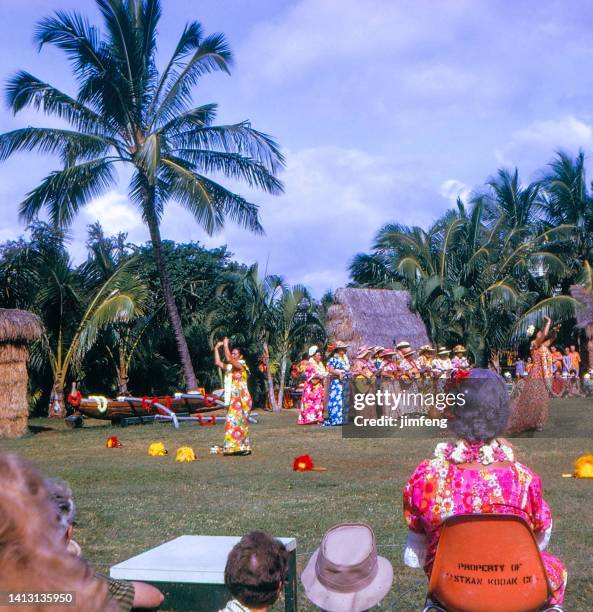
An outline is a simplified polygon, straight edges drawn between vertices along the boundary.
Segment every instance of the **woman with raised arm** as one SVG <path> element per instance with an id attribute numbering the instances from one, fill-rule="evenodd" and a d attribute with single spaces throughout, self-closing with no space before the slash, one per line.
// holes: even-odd
<path id="1" fill-rule="evenodd" d="M 252 402 L 247 383 L 249 370 L 240 350 L 236 347 L 231 350 L 228 337 L 225 337 L 223 341 L 216 344 L 214 348 L 214 358 L 216 366 L 225 372 L 224 400 L 228 407 L 225 425 L 225 435 L 223 449 L 223 455 L 247 455 L 252 453 L 249 441 L 249 416 L 252 406 Z M 219 350 L 222 346 L 226 363 L 221 360 Z"/>
<path id="2" fill-rule="evenodd" d="M 559 326 L 552 327 L 551 317 L 545 316 L 543 329 L 537 331 L 531 342 L 531 351 L 532 365 L 521 391 L 512 401 L 510 418 L 507 427 L 507 433 L 518 433 L 535 429 L 541 432 L 548 417 L 550 396 L 552 392 L 552 357 L 549 347 L 554 342 Z"/>

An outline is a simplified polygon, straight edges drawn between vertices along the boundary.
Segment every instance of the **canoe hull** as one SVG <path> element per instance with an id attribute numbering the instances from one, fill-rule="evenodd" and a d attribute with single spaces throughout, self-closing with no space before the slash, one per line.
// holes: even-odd
<path id="1" fill-rule="evenodd" d="M 159 408 L 148 401 L 144 403 L 140 400 L 108 400 L 106 409 L 102 411 L 96 400 L 91 399 L 82 399 L 76 410 L 87 417 L 103 420 L 115 421 L 130 417 L 153 416 L 160 413 Z M 223 409 L 220 405 L 211 406 L 201 398 L 172 398 L 166 405 L 164 401 L 160 402 L 165 405 L 172 411 L 176 413 L 189 413 L 189 414 L 210 412 Z"/>

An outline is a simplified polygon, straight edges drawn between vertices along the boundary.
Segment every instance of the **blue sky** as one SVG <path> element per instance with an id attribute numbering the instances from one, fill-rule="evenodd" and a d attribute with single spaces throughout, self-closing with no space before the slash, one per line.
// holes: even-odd
<path id="1" fill-rule="evenodd" d="M 593 5 L 588 1 L 420 0 L 164 0 L 159 45 L 161 62 L 169 55 L 186 20 L 200 20 L 208 32 L 224 31 L 237 57 L 232 76 L 208 75 L 195 92 L 195 103 L 218 102 L 220 123 L 250 119 L 255 127 L 278 138 L 289 162 L 283 177 L 287 192 L 279 198 L 238 189 L 260 204 L 266 236 L 257 237 L 231 226 L 209 239 L 181 208 L 171 203 L 163 221 L 163 236 L 181 241 L 200 240 L 211 246 L 225 243 L 242 262 L 258 261 L 271 272 L 284 274 L 289 282 L 306 284 L 317 294 L 346 283 L 348 262 L 357 251 L 368 250 L 378 227 L 389 220 L 424 226 L 502 166 L 518 166 L 525 182 L 550 160 L 558 146 L 575 153 L 581 146 L 588 156 L 593 149 Z M 57 9 L 76 10 L 96 19 L 93 0 L 23 0 L 3 3 L 0 30 L 0 77 L 3 81 L 17 69 L 24 69 L 73 93 L 73 84 L 65 58 L 50 48 L 38 54 L 31 40 L 35 21 Z M 19 236 L 24 230 L 17 217 L 18 202 L 58 161 L 33 155 L 19 155 L 0 166 L 0 241 Z M 120 185 L 85 208 L 72 229 L 72 251 L 78 259 L 84 256 L 85 225 L 99 219 L 108 232 L 126 231 L 134 242 L 148 239 L 136 210 L 127 203 L 125 173 L 120 173 Z M 29 110 L 14 117 L 5 111 L 0 114 L 0 131 L 48 122 Z"/>

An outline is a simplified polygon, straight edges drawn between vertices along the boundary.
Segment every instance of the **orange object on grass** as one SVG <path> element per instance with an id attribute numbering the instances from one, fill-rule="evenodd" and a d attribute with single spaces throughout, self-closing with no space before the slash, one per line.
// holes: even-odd
<path id="1" fill-rule="evenodd" d="M 105 444 L 107 448 L 117 448 L 122 446 L 117 436 L 111 436 L 107 439 Z"/>

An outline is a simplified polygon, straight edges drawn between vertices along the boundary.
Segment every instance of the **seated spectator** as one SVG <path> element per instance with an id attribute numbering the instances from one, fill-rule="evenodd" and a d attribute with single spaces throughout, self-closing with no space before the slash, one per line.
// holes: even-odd
<path id="1" fill-rule="evenodd" d="M 18 610 L 53 612 L 62 612 L 66 609 L 83 612 L 115 612 L 118 608 L 109 596 L 106 582 L 98 579 L 88 564 L 78 557 L 64 554 L 63 545 L 58 542 L 60 535 L 57 521 L 48 521 L 48 517 L 55 516 L 43 478 L 31 465 L 16 455 L 0 453 L 0 592 L 45 592 L 73 594 L 74 604 L 67 606 L 63 603 L 44 605 L 37 604 L 18 606 Z"/>
<path id="2" fill-rule="evenodd" d="M 373 607 L 383 600 L 391 588 L 393 580 L 393 569 L 391 563 L 385 558 L 378 556 L 373 530 L 367 524 L 339 524 L 328 530 L 324 536 L 318 549 L 313 553 L 301 575 L 301 579 L 307 599 L 326 612 L 362 612 Z"/>
<path id="3" fill-rule="evenodd" d="M 80 546 L 72 539 L 76 512 L 71 489 L 66 483 L 48 479 L 46 483 L 49 498 L 54 507 L 60 537 L 59 541 L 66 549 L 70 553 L 76 556 L 81 556 Z M 152 609 L 157 608 L 162 602 L 164 597 L 158 589 L 146 583 L 122 581 L 98 575 L 101 578 L 107 581 L 109 592 L 112 598 L 117 601 L 121 610 L 125 612 L 133 608 Z"/>
<path id="4" fill-rule="evenodd" d="M 566 377 L 561 373 L 560 369 L 555 370 L 552 378 L 551 391 L 551 396 L 558 398 L 562 398 L 566 396 L 568 392 L 566 382 Z"/>
<path id="5" fill-rule="evenodd" d="M 233 597 L 221 612 L 266 612 L 278 599 L 284 587 L 286 581 L 288 565 L 288 552 L 280 541 L 263 532 L 251 532 L 242 538 L 233 548 L 229 554 L 225 569 L 225 584 Z"/>
<path id="6" fill-rule="evenodd" d="M 567 392 L 568 396 L 573 397 L 583 397 L 586 395 L 582 392 L 580 381 L 577 370 L 574 369 L 570 371 L 569 376 L 567 382 Z"/>
<path id="7" fill-rule="evenodd" d="M 423 567 L 427 575 L 430 576 L 443 521 L 452 516 L 479 513 L 506 513 L 520 516 L 530 525 L 539 543 L 543 560 L 553 593 L 551 604 L 562 604 L 566 580 L 566 571 L 562 562 L 544 550 L 548 543 L 552 528 L 551 511 L 543 498 L 541 481 L 538 475 L 516 460 L 513 448 L 503 439 L 498 437 L 505 429 L 510 414 L 510 401 L 503 382 L 499 376 L 486 370 L 472 370 L 470 377 L 457 382 L 455 392 L 464 394 L 465 404 L 451 407 L 449 427 L 459 442 L 438 444 L 433 458 L 420 463 L 405 486 L 403 496 L 404 514 L 409 530 L 403 562 L 412 567 Z"/>

